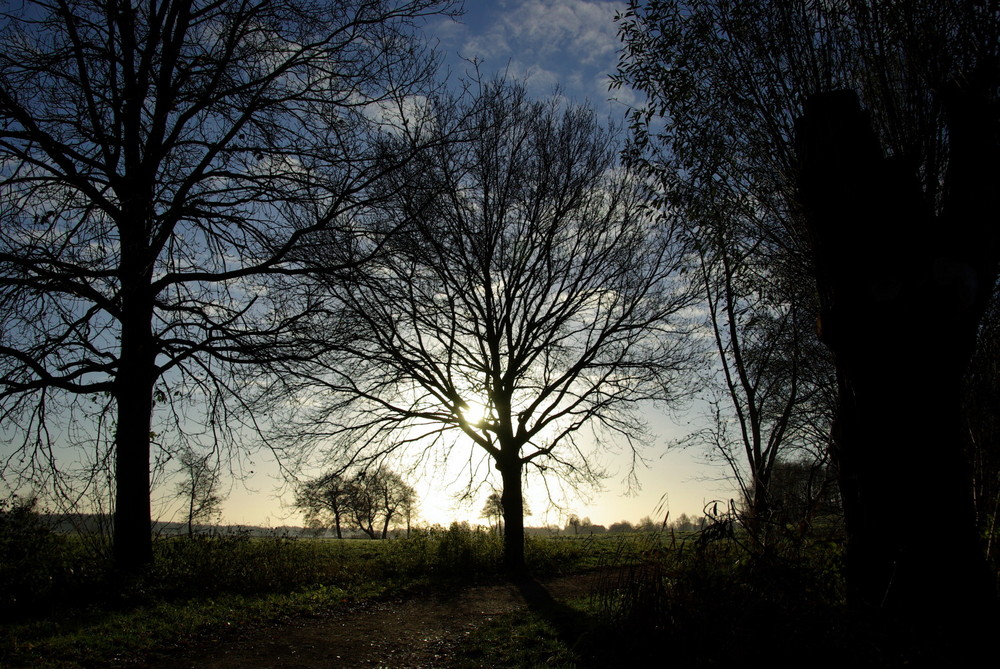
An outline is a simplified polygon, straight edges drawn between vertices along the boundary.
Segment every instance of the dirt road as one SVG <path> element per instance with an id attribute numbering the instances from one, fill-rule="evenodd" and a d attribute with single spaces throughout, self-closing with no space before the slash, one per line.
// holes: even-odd
<path id="1" fill-rule="evenodd" d="M 362 603 L 334 612 L 323 618 L 303 619 L 249 633 L 235 632 L 213 642 L 205 642 L 173 655 L 166 655 L 150 663 L 153 669 L 233 669 L 239 668 L 304 669 L 343 667 L 438 668 L 454 666 L 457 648 L 465 636 L 494 617 L 543 601 L 564 601 L 589 594 L 598 577 L 592 573 L 517 584 L 507 583 L 464 588 L 454 592 L 389 601 Z"/>

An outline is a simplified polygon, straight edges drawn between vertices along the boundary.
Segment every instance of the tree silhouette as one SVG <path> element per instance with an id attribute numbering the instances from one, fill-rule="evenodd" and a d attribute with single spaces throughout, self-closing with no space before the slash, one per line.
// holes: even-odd
<path id="1" fill-rule="evenodd" d="M 151 419 L 169 424 L 158 432 L 177 439 L 237 444 L 236 430 L 260 427 L 244 403 L 254 389 L 258 365 L 311 352 L 296 336 L 301 316 L 282 305 L 283 280 L 299 272 L 351 266 L 364 245 L 352 227 L 375 182 L 409 155 L 381 156 L 382 137 L 430 73 L 431 63 L 409 36 L 415 20 L 450 7 L 450 2 L 361 0 L 327 3 L 290 0 L 232 1 L 173 0 L 139 5 L 125 1 L 68 0 L 55 3 L 30 1 L 5 10 L 0 36 L 0 303 L 0 409 L 18 455 L 5 462 L 24 476 L 58 467 L 51 427 L 62 420 L 69 438 L 82 419 L 95 426 L 77 441 L 91 444 L 113 434 L 115 481 L 114 553 L 120 566 L 133 569 L 151 559 L 150 518 Z M 296 252 L 319 238 L 341 240 L 339 257 L 326 254 L 323 268 L 308 266 L 309 254 Z"/>
<path id="2" fill-rule="evenodd" d="M 297 489 L 295 505 L 305 512 L 306 525 L 312 527 L 334 527 L 338 540 L 343 538 L 343 523 L 349 518 L 350 490 L 350 481 L 338 472 L 330 472 L 317 478 L 306 481 Z"/>
<path id="3" fill-rule="evenodd" d="M 373 470 L 361 471 L 352 478 L 347 489 L 348 510 L 357 527 L 371 539 L 386 538 L 393 520 L 402 517 L 406 519 L 408 527 L 411 517 L 411 511 L 416 502 L 415 492 L 399 475 L 382 467 Z"/>
<path id="4" fill-rule="evenodd" d="M 195 523 L 209 520 L 218 513 L 224 498 L 219 493 L 220 478 L 219 471 L 211 465 L 211 453 L 200 456 L 188 448 L 179 455 L 182 479 L 176 486 L 176 492 L 185 503 L 186 509 L 185 513 L 188 536 L 193 536 Z"/>
<path id="5" fill-rule="evenodd" d="M 994 3 L 889 2 L 885 3 L 733 2 L 679 3 L 631 2 L 619 21 L 625 45 L 618 80 L 650 95 L 648 108 L 634 110 L 636 137 L 632 155 L 666 190 L 687 192 L 705 208 L 741 213 L 757 226 L 758 237 L 786 249 L 818 287 L 821 336 L 834 355 L 839 393 L 834 445 L 848 530 L 848 578 L 851 600 L 860 605 L 886 607 L 920 625 L 949 625 L 957 636 L 974 634 L 971 616 L 996 602 L 974 525 L 970 478 L 962 447 L 961 390 L 981 317 L 995 286 L 997 266 L 996 185 L 1000 151 L 997 143 L 1000 15 Z M 921 513 L 886 513 L 924 495 L 932 484 L 936 500 Z M 946 523 L 955 529 L 946 543 L 927 542 L 921 529 Z M 938 615 L 945 610 L 962 613 L 945 621 Z"/>
<path id="6" fill-rule="evenodd" d="M 300 487 L 295 504 L 306 513 L 307 524 L 319 524 L 333 522 L 338 538 L 342 538 L 342 523 L 350 521 L 371 539 L 385 539 L 394 520 L 405 519 L 408 531 L 416 504 L 416 493 L 396 472 L 381 467 L 366 471 L 360 471 L 348 477 L 336 472 L 330 472 L 318 478 L 306 482 Z"/>
<path id="7" fill-rule="evenodd" d="M 486 518 L 495 529 L 498 536 L 502 535 L 503 529 L 502 521 L 503 519 L 503 507 L 501 499 L 501 494 L 498 492 L 492 492 L 487 498 L 480 513 L 481 517 Z"/>
<path id="8" fill-rule="evenodd" d="M 391 221 L 413 220 L 415 224 L 391 242 L 391 253 L 347 283 L 328 286 L 329 300 L 354 329 L 352 338 L 310 375 L 327 390 L 328 407 L 306 419 L 329 427 L 320 438 L 341 437 L 333 449 L 352 462 L 377 459 L 420 442 L 416 448 L 442 445 L 450 456 L 472 462 L 478 448 L 501 473 L 505 567 L 515 571 L 525 568 L 522 483 L 526 468 L 555 471 L 566 480 L 588 484 L 601 475 L 582 427 L 622 436 L 637 458 L 643 425 L 636 411 L 647 400 L 676 400 L 681 393 L 680 379 L 689 359 L 683 309 L 690 303 L 680 271 L 684 259 L 668 222 L 647 207 L 642 184 L 617 167 L 615 135 L 600 126 L 590 109 L 528 100 L 522 86 L 501 81 L 484 84 L 472 101 L 436 104 L 421 132 L 455 131 L 466 141 L 443 143 L 398 174 L 397 197 L 385 211 Z M 310 388 L 309 403 L 318 401 Z"/>

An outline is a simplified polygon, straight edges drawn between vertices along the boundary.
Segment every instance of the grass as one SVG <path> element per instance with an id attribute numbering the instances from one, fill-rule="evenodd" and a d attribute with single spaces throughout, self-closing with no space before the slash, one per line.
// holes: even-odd
<path id="1" fill-rule="evenodd" d="M 298 539 L 276 536 L 263 538 L 239 535 L 162 538 L 154 543 L 155 562 L 143 576 L 121 579 L 89 544 L 74 537 L 50 535 L 39 541 L 34 531 L 26 533 L 35 542 L 19 555 L 17 564 L 6 558 L 4 592 L 17 593 L 0 622 L 0 667 L 63 667 L 96 666 L 133 663 L 162 649 L 212 637 L 234 627 L 248 628 L 298 616 L 326 613 L 349 602 L 382 597 L 396 597 L 408 592 L 499 577 L 500 540 L 491 534 L 456 525 L 446 531 L 387 541 Z M 535 574 L 558 573 L 586 568 L 594 558 L 593 546 L 586 541 L 531 539 L 526 546 L 526 556 Z M 1 559 L 17 552 L 7 545 Z M 28 554 L 36 550 L 34 563 Z"/>
<path id="2" fill-rule="evenodd" d="M 561 635 L 560 629 L 546 614 L 532 610 L 524 610 L 499 617 L 476 629 L 464 642 L 458 652 L 453 665 L 456 669 L 531 667 L 543 667 L 566 668 L 582 666 L 589 661 L 575 649 L 575 643 Z"/>
<path id="3" fill-rule="evenodd" d="M 526 556 L 536 577 L 596 570 L 601 580 L 589 597 L 561 603 L 543 596 L 527 597 L 528 608 L 495 618 L 470 633 L 457 647 L 454 667 L 612 667 L 664 663 L 695 668 L 754 664 L 870 667 L 919 666 L 921 639 L 906 639 L 877 617 L 865 617 L 845 607 L 840 547 L 836 541 L 811 541 L 763 555 L 749 551 L 739 538 L 725 535 L 660 533 L 577 537 L 528 537 Z M 450 530 L 385 541 L 258 538 L 241 535 L 161 539 L 155 543 L 155 563 L 142 577 L 119 580 L 90 545 L 76 539 L 31 531 L 0 534 L 0 594 L 8 598 L 0 623 L 0 666 L 62 668 L 135 665 L 158 653 L 226 637 L 230 629 L 252 630 L 299 617 L 323 615 L 354 601 L 436 591 L 499 578 L 500 541 L 494 535 L 455 525 Z"/>

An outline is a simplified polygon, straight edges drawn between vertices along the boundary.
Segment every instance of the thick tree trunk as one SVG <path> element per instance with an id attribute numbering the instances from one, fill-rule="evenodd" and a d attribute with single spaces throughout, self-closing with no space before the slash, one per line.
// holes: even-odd
<path id="1" fill-rule="evenodd" d="M 152 562 L 151 512 L 150 503 L 150 447 L 156 351 L 152 328 L 154 297 L 150 288 L 152 279 L 152 263 L 143 224 L 147 217 L 141 203 L 135 211 L 126 213 L 125 218 L 130 224 L 121 226 L 121 260 L 119 271 L 121 286 L 121 345 L 115 387 L 118 414 L 115 443 L 116 466 L 115 481 L 116 486 L 113 549 L 116 565 L 123 570 L 135 571 Z"/>
<path id="2" fill-rule="evenodd" d="M 522 464 L 517 455 L 500 460 L 497 464 L 502 479 L 503 487 L 501 498 L 504 522 L 503 545 L 503 567 L 509 574 L 518 575 L 526 572 L 525 551 L 525 538 L 523 514 L 522 481 Z"/>
<path id="3" fill-rule="evenodd" d="M 835 355 L 841 401 L 836 428 L 835 453 L 840 472 L 848 540 L 847 568 L 850 598 L 857 604 L 887 608 L 921 625 L 993 605 L 995 596 L 975 525 L 970 470 L 963 451 L 961 390 L 963 375 L 971 357 L 980 316 L 995 279 L 995 267 L 977 262 L 980 240 L 952 222 L 940 220 L 923 197 L 913 167 L 885 159 L 870 122 L 853 94 L 844 92 L 813 97 L 797 126 L 801 178 L 799 190 L 813 244 L 821 303 L 821 335 Z M 950 528 L 946 535 L 934 534 L 942 527 Z"/>
<path id="4" fill-rule="evenodd" d="M 116 565 L 122 569 L 132 571 L 139 569 L 152 561 L 151 515 L 150 502 L 150 436 L 155 374 L 151 324 L 152 308 L 129 310 L 122 321 L 122 347 L 116 386 L 118 414 L 115 445 L 116 463 L 115 479 L 114 554 Z"/>

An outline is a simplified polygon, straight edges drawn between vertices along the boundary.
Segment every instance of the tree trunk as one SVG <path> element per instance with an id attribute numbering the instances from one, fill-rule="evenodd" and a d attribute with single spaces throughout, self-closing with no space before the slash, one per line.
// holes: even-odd
<path id="1" fill-rule="evenodd" d="M 119 272 L 121 299 L 121 346 L 115 383 L 115 392 L 118 411 L 115 444 L 116 463 L 115 482 L 116 492 L 113 549 L 116 566 L 127 571 L 136 571 L 152 562 L 150 487 L 150 452 L 153 387 L 156 379 L 155 342 L 152 332 L 154 297 L 151 289 L 153 262 L 146 240 L 148 215 L 142 199 L 138 198 L 123 214 L 124 224 L 120 225 L 121 253 Z"/>
<path id="2" fill-rule="evenodd" d="M 122 342 L 118 374 L 116 379 L 117 423 L 115 443 L 116 464 L 115 477 L 114 556 L 117 567 L 127 571 L 135 571 L 152 562 L 151 514 L 150 499 L 150 438 L 155 376 L 153 341 L 151 331 L 152 303 L 135 305 L 126 297 L 122 322 Z"/>
<path id="3" fill-rule="evenodd" d="M 974 259 L 979 242 L 949 221 L 940 220 L 922 194 L 914 169 L 899 161 L 886 160 L 869 119 L 852 93 L 841 92 L 812 97 L 796 127 L 800 166 L 799 192 L 812 242 L 821 302 L 821 336 L 834 353 L 841 396 L 834 452 L 840 473 L 848 538 L 847 567 L 849 595 L 856 604 L 887 608 L 922 626 L 967 612 L 973 615 L 996 600 L 975 525 L 970 470 L 963 451 L 961 392 L 963 375 L 971 357 L 980 316 L 996 276 Z M 935 537 L 934 530 L 948 526 L 947 536 Z"/>
<path id="4" fill-rule="evenodd" d="M 194 493 L 192 488 L 191 496 L 189 498 L 189 510 L 187 526 L 189 538 L 193 537 L 193 522 L 195 513 L 194 506 Z"/>
<path id="5" fill-rule="evenodd" d="M 771 547 L 771 536 L 773 532 L 770 498 L 770 471 L 765 471 L 763 463 L 758 462 L 754 468 L 758 471 L 754 475 L 753 488 L 750 494 L 749 505 L 746 522 L 746 528 L 752 542 L 761 553 L 766 553 Z"/>
<path id="6" fill-rule="evenodd" d="M 503 546 L 503 567 L 509 574 L 518 575 L 527 572 L 524 545 L 525 537 L 523 516 L 522 479 L 522 464 L 519 458 L 515 455 L 500 459 L 496 465 L 501 474 L 503 486 L 501 497 L 504 523 Z"/>

